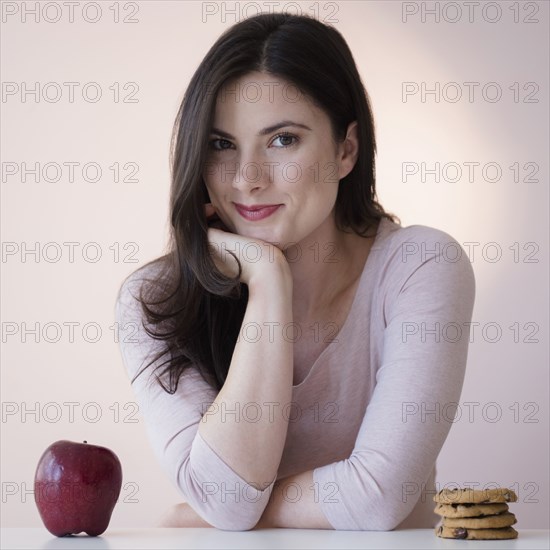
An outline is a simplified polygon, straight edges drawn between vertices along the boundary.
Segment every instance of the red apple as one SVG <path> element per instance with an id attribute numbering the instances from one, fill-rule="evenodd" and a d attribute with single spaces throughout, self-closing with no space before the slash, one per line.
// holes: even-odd
<path id="1" fill-rule="evenodd" d="M 64 440 L 60 440 L 49 446 L 40 458 L 35 475 L 34 488 L 35 501 L 44 525 L 53 535 L 62 536 L 84 532 L 91 536 L 98 536 L 107 529 L 111 515 L 120 493 L 122 482 L 122 469 L 118 457 L 110 450 L 104 447 Z"/>

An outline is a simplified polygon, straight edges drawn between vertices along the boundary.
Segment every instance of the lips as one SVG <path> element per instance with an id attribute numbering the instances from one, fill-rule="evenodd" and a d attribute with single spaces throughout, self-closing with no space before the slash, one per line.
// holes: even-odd
<path id="1" fill-rule="evenodd" d="M 237 211 L 244 218 L 250 221 L 255 221 L 259 220 L 264 219 L 271 215 L 278 210 L 281 204 L 269 205 L 248 205 L 250 206 L 234 203 Z"/>

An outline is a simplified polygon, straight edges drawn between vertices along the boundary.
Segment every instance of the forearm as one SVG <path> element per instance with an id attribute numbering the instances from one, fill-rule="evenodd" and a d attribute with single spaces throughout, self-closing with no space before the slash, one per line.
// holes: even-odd
<path id="1" fill-rule="evenodd" d="M 314 485 L 313 478 L 313 470 L 278 480 L 274 485 L 270 499 L 261 519 L 255 529 L 270 528 L 326 529 L 333 529 L 321 509 L 320 502 L 322 497 Z"/>
<path id="2" fill-rule="evenodd" d="M 293 368 L 293 343 L 284 337 L 283 327 L 292 321 L 292 286 L 285 273 L 273 268 L 265 280 L 249 285 L 249 300 L 225 384 L 204 416 L 199 427 L 199 434 L 242 478 L 257 488 L 263 489 L 271 482 L 277 473 L 287 434 L 288 419 L 282 412 L 285 405 L 291 401 Z"/>
<path id="3" fill-rule="evenodd" d="M 313 471 L 308 471 L 300 474 L 277 480 L 274 485 L 271 496 L 262 516 L 254 529 L 279 528 L 324 529 L 333 529 L 321 510 L 319 491 L 314 489 L 313 476 Z M 157 527 L 200 528 L 213 527 L 194 511 L 188 503 L 181 503 L 170 508 L 156 525 Z"/>

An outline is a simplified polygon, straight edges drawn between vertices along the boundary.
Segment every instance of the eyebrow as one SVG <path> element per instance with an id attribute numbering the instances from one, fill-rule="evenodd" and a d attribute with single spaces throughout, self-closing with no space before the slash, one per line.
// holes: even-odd
<path id="1" fill-rule="evenodd" d="M 285 120 L 265 128 L 259 131 L 257 135 L 260 136 L 264 136 L 269 134 L 281 128 L 291 126 L 301 128 L 306 130 L 311 131 L 311 128 L 304 124 L 295 122 L 289 120 Z M 224 138 L 233 139 L 237 139 L 229 133 L 221 130 L 217 128 L 212 128 L 211 134 L 215 134 L 220 136 Z"/>

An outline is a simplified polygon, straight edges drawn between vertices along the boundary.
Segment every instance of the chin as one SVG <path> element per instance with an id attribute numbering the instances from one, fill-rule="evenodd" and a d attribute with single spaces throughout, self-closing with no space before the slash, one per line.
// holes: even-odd
<path id="1" fill-rule="evenodd" d="M 257 230 L 248 228 L 240 234 L 244 237 L 247 237 L 253 239 L 257 239 L 273 245 L 274 246 L 282 249 L 281 239 L 276 238 L 272 229 L 263 227 L 265 228 L 258 228 Z"/>

